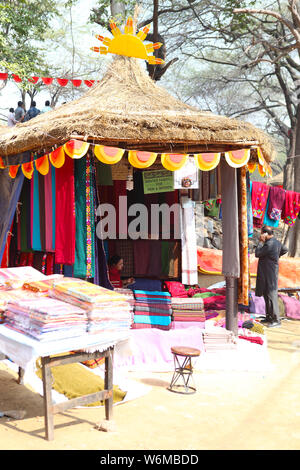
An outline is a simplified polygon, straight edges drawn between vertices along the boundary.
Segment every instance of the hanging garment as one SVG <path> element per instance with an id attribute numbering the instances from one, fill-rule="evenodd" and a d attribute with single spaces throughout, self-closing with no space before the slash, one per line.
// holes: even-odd
<path id="1" fill-rule="evenodd" d="M 93 165 L 89 152 L 86 157 L 86 231 L 87 235 L 86 242 L 86 278 L 93 278 L 95 274 L 95 206 L 94 208 L 95 202 L 94 185 L 95 177 L 93 169 Z"/>
<path id="2" fill-rule="evenodd" d="M 247 187 L 247 218 L 248 232 L 248 236 L 249 238 L 253 236 L 253 219 L 252 202 L 251 197 L 252 183 L 250 179 L 249 172 L 246 173 Z"/>
<path id="3" fill-rule="evenodd" d="M 216 199 L 210 199 L 204 202 L 204 212 L 206 216 L 213 217 L 219 217 L 219 215 L 220 209 Z"/>
<path id="4" fill-rule="evenodd" d="M 266 211 L 268 215 L 268 218 L 276 221 L 281 219 L 281 215 L 282 211 L 285 201 L 285 190 L 279 187 L 271 187 L 269 193 L 268 208 Z"/>
<path id="5" fill-rule="evenodd" d="M 254 227 L 258 228 L 262 226 L 268 198 L 269 192 L 270 187 L 264 183 L 258 182 L 252 182 L 252 199 L 253 221 Z"/>
<path id="6" fill-rule="evenodd" d="M 24 179 L 23 171 L 19 171 L 15 179 L 10 178 L 8 174 L 8 168 L 0 171 L 0 199 L 1 203 L 0 224 L 0 262 L 2 259 L 6 244 L 7 233 L 10 228 L 12 224 L 17 205 L 20 195 Z"/>
<path id="7" fill-rule="evenodd" d="M 53 235 L 55 228 L 55 168 L 51 166 L 49 171 L 44 177 L 44 187 L 45 195 L 44 193 L 45 207 L 45 249 L 48 253 L 54 251 L 55 245 L 55 241 Z"/>
<path id="8" fill-rule="evenodd" d="M 56 168 L 56 215 L 55 238 L 55 264 L 62 264 L 73 265 L 75 261 L 75 198 L 74 175 L 74 160 L 70 158 L 66 158 L 65 163 L 61 168 Z"/>
<path id="9" fill-rule="evenodd" d="M 147 276 L 149 266 L 150 254 L 150 246 L 148 242 L 148 240 L 136 240 L 133 245 L 134 253 L 134 275 L 137 276 Z"/>
<path id="10" fill-rule="evenodd" d="M 45 179 L 44 175 L 41 175 L 38 171 L 39 189 L 39 206 L 40 228 L 40 234 L 41 250 L 44 251 L 46 250 L 46 241 L 45 210 L 45 185 L 44 183 Z"/>
<path id="11" fill-rule="evenodd" d="M 292 227 L 295 223 L 299 213 L 300 213 L 300 193 L 299 193 L 292 191 L 286 191 L 285 198 L 285 202 L 283 211 L 282 216 L 284 223 Z"/>
<path id="12" fill-rule="evenodd" d="M 194 285 L 198 283 L 197 258 L 196 228 L 195 225 L 195 214 L 194 203 L 190 200 L 186 198 L 182 198 L 181 205 L 181 251 L 182 249 L 181 257 L 182 283 L 188 285 Z"/>
<path id="13" fill-rule="evenodd" d="M 225 159 L 221 159 L 222 185 L 222 221 L 223 243 L 222 270 L 223 275 L 226 277 L 240 278 L 240 265 L 239 242 L 239 232 L 238 209 L 237 182 L 237 178 L 236 169 L 228 165 Z"/>
<path id="14" fill-rule="evenodd" d="M 275 228 L 279 226 L 279 221 L 278 219 L 276 220 L 270 218 L 268 213 L 269 211 L 269 197 L 266 205 L 266 209 L 264 217 L 263 224 L 264 225 L 272 227 L 276 227 Z"/>
<path id="15" fill-rule="evenodd" d="M 75 195 L 75 218 L 76 234 L 75 251 L 74 274 L 75 278 L 85 278 L 87 269 L 86 250 L 87 237 L 86 214 L 86 159 L 84 158 L 74 160 L 74 173 Z"/>
<path id="16" fill-rule="evenodd" d="M 209 180 L 209 172 L 207 171 L 203 171 L 202 174 L 202 201 L 208 200 L 210 198 L 209 193 L 210 192 L 209 187 L 210 187 Z"/>
<path id="17" fill-rule="evenodd" d="M 40 220 L 40 208 L 39 185 L 39 173 L 35 171 L 33 174 L 31 181 L 31 232 L 32 240 L 31 245 L 33 251 L 42 251 L 41 243 Z"/>
<path id="18" fill-rule="evenodd" d="M 246 170 L 246 166 L 240 168 L 238 173 L 239 175 L 239 228 L 240 250 L 240 277 L 238 283 L 238 302 L 248 307 L 249 299 L 249 264 L 248 241 L 248 229 L 247 206 L 247 189 Z"/>

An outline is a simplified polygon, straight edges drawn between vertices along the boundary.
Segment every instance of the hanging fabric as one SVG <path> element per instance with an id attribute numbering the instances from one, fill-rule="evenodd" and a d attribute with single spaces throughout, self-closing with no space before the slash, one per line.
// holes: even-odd
<path id="1" fill-rule="evenodd" d="M 194 203 L 187 198 L 182 198 L 181 203 L 181 245 L 182 253 L 181 257 L 182 263 L 182 283 L 188 285 L 194 285 L 198 284 L 197 257 L 196 229 L 195 224 L 195 218 Z"/>
<path id="2" fill-rule="evenodd" d="M 268 198 L 269 192 L 270 187 L 264 183 L 260 182 L 252 182 L 252 199 L 253 221 L 254 227 L 259 228 L 262 226 L 265 212 Z"/>
<path id="3" fill-rule="evenodd" d="M 55 263 L 60 264 L 73 265 L 75 260 L 75 198 L 74 175 L 74 160 L 70 158 L 67 158 L 64 165 L 60 168 L 56 168 L 56 215 L 55 238 Z"/>
<path id="4" fill-rule="evenodd" d="M 40 221 L 40 209 L 39 186 L 39 172 L 34 172 L 31 182 L 31 238 L 32 236 L 31 242 L 31 246 L 33 251 L 41 251 L 41 244 Z"/>
<path id="5" fill-rule="evenodd" d="M 93 174 L 93 167 L 90 156 L 91 155 L 87 154 L 86 159 L 86 231 L 87 229 L 86 236 L 86 278 L 93 278 L 95 274 L 95 224 L 94 201 Z"/>
<path id="6" fill-rule="evenodd" d="M 8 171 L 9 170 L 5 169 L 0 172 L 0 195 L 1 205 L 2 209 L 0 215 L 0 261 L 2 260 L 4 251 L 6 246 L 7 234 L 12 224 L 17 205 L 20 195 L 24 179 L 24 176 L 22 172 L 18 173 L 15 179 L 8 178 Z"/>
<path id="7" fill-rule="evenodd" d="M 248 229 L 247 206 L 247 189 L 246 170 L 245 166 L 238 169 L 239 183 L 238 187 L 239 189 L 239 228 L 240 250 L 240 275 L 238 283 L 238 303 L 248 306 L 249 302 L 249 265 L 248 242 Z"/>
<path id="8" fill-rule="evenodd" d="M 74 173 L 75 195 L 75 214 L 76 224 L 75 222 L 76 230 L 75 257 L 74 268 L 74 277 L 82 278 L 86 278 L 87 266 L 86 255 L 87 237 L 86 214 L 86 187 L 85 189 L 86 181 L 86 159 L 82 158 L 74 161 Z"/>

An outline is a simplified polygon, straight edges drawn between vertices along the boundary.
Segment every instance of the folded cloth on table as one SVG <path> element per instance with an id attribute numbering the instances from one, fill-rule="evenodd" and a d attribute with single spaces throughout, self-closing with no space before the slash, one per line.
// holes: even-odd
<path id="1" fill-rule="evenodd" d="M 18 300 L 13 300 L 9 301 L 5 314 L 5 324 L 9 327 L 32 337 L 40 341 L 45 341 L 56 340 L 59 338 L 68 338 L 85 334 L 87 330 L 87 319 L 86 312 L 79 308 L 56 299 L 44 297 L 34 299 Z"/>

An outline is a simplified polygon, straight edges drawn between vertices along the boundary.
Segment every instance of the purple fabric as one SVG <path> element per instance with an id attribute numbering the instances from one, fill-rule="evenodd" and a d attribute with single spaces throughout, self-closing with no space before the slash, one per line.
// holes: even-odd
<path id="1" fill-rule="evenodd" d="M 205 326 L 205 321 L 199 322 L 194 322 L 176 321 L 172 321 L 171 326 L 172 331 L 173 329 L 177 330 L 178 329 L 183 329 L 191 327 L 203 328 L 204 330 Z"/>
<path id="2" fill-rule="evenodd" d="M 286 295 L 279 294 L 279 296 L 282 300 L 284 304 L 285 308 L 286 316 L 289 318 L 300 320 L 300 301 L 293 297 Z"/>
<path id="3" fill-rule="evenodd" d="M 254 302 L 255 306 L 255 312 L 256 314 L 265 316 L 266 313 L 265 308 L 265 301 L 263 297 L 258 297 L 253 294 L 252 293 L 252 298 Z"/>

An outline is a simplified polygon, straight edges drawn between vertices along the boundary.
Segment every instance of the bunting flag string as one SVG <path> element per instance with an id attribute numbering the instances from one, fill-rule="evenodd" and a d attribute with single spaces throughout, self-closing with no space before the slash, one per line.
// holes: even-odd
<path id="1" fill-rule="evenodd" d="M 72 84 L 75 87 L 79 87 L 85 85 L 90 88 L 95 84 L 101 82 L 99 80 L 78 79 L 56 78 L 50 77 L 43 77 L 33 76 L 27 79 L 23 80 L 19 75 L 15 74 L 4 73 L 0 73 L 0 80 L 6 80 L 11 79 L 17 83 L 20 83 L 27 80 L 33 84 L 37 84 L 41 80 L 44 84 L 49 86 L 55 82 L 62 87 L 66 87 L 68 84 Z"/>
<path id="2" fill-rule="evenodd" d="M 189 157 L 194 157 L 196 166 L 202 171 L 209 171 L 215 169 L 219 163 L 222 153 L 211 152 L 192 154 L 188 153 L 184 154 L 160 153 L 124 149 L 85 142 L 80 140 L 72 139 L 63 145 L 44 155 L 36 158 L 32 154 L 31 161 L 16 165 L 8 165 L 10 178 L 15 178 L 18 172 L 20 166 L 25 177 L 31 179 L 35 168 L 40 174 L 45 175 L 49 172 L 50 164 L 56 168 L 61 168 L 65 162 L 66 155 L 71 158 L 76 159 L 84 157 L 92 145 L 94 154 L 99 161 L 106 164 L 113 165 L 119 163 L 126 151 L 128 154 L 128 161 L 131 166 L 138 169 L 144 169 L 148 168 L 156 162 L 159 155 L 162 166 L 169 171 L 177 171 L 184 167 Z M 266 162 L 259 148 L 256 148 L 258 159 L 255 163 L 249 162 L 250 156 L 250 149 L 241 149 L 223 153 L 224 157 L 229 165 L 235 168 L 239 168 L 247 165 L 248 170 L 252 173 L 257 166 L 259 173 L 263 176 L 267 175 L 272 175 L 271 168 Z M 2 158 L 0 156 L 0 169 L 5 169 L 6 167 Z"/>

